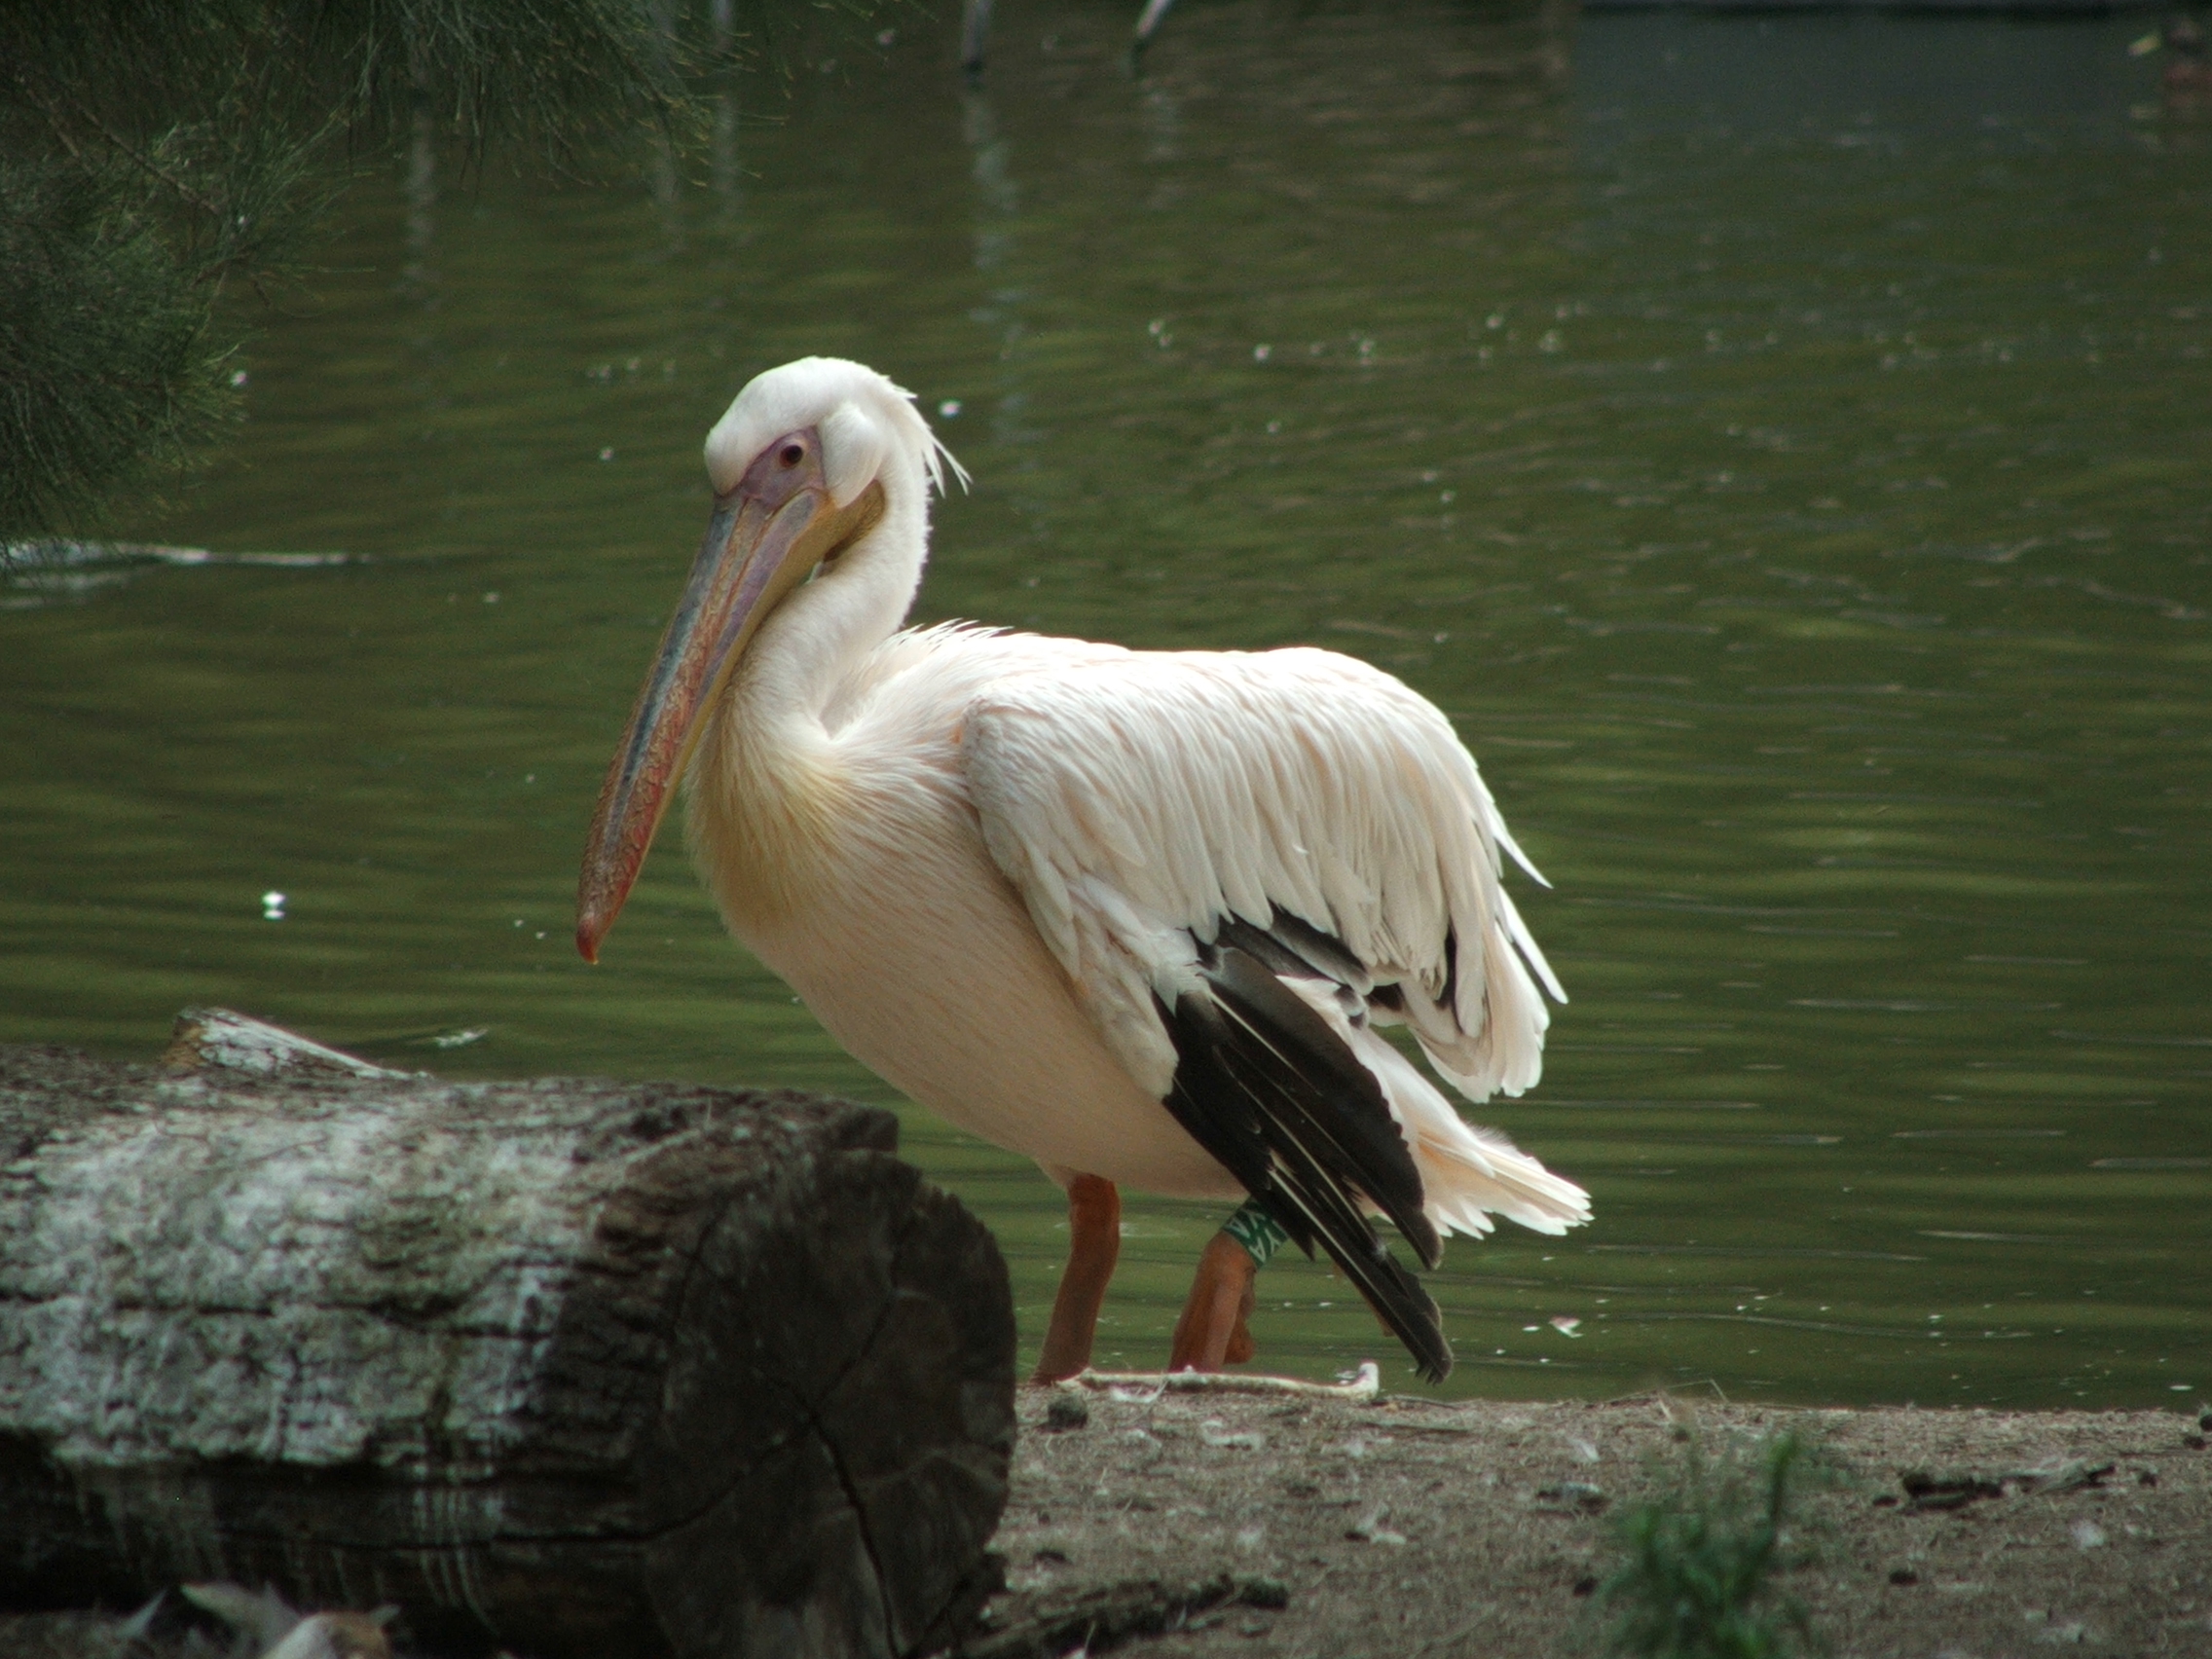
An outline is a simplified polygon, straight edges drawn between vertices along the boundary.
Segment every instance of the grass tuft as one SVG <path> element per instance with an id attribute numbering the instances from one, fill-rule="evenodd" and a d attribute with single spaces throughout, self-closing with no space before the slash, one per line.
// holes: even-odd
<path id="1" fill-rule="evenodd" d="M 1785 1431 L 1714 1448 L 1694 1435 L 1684 1444 L 1682 1460 L 1655 1495 L 1626 1511 L 1615 1525 L 1616 1540 L 1627 1557 L 1599 1592 L 1615 1618 L 1607 1635 L 1607 1651 L 1640 1659 L 1782 1659 L 1816 1647 L 1804 1605 L 1776 1583 L 1776 1575 L 1788 1563 L 1788 1523 L 1796 1492 L 1819 1464 L 1810 1443 L 1798 1432 Z"/>

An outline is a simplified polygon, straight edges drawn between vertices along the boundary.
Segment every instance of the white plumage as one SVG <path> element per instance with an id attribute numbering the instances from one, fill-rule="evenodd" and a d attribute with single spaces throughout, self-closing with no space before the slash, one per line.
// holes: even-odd
<path id="1" fill-rule="evenodd" d="M 941 479 L 940 450 L 903 391 L 861 365 L 807 358 L 753 381 L 709 437 L 708 462 L 722 511 L 692 579 L 706 620 L 677 618 L 609 781 L 586 871 L 579 939 L 593 955 L 666 802 L 631 780 L 690 760 L 689 831 L 695 855 L 731 929 L 793 986 L 854 1056 L 951 1122 L 1036 1160 L 1065 1187 L 1083 1175 L 1168 1194 L 1234 1197 L 1249 1187 L 1194 1140 L 1193 1111 L 1212 1122 L 1215 1096 L 1169 1095 L 1198 1073 L 1188 1018 L 1212 1019 L 1225 980 L 1263 963 L 1314 1017 L 1274 1002 L 1282 1025 L 1238 1023 L 1259 1065 L 1327 1048 L 1371 1078 L 1414 1160 L 1420 1209 L 1439 1232 L 1487 1233 L 1493 1212 L 1549 1234 L 1588 1219 L 1587 1196 L 1493 1132 L 1472 1127 L 1376 1026 L 1403 1021 L 1437 1071 L 1471 1100 L 1534 1085 L 1556 979 L 1500 882 L 1501 851 L 1527 867 L 1471 758 L 1438 710 L 1387 674 L 1327 650 L 1161 653 L 957 626 L 898 633 L 926 558 L 928 491 Z M 1278 1114 L 1230 1088 L 1221 1133 L 1261 1133 L 1283 1169 Z M 1387 1207 L 1385 1197 L 1353 1156 L 1347 1190 L 1366 1212 Z M 690 706 L 669 713 L 654 690 L 682 669 L 696 685 Z M 754 583 L 719 613 L 715 594 Z M 747 574 L 724 569 L 745 540 Z"/>

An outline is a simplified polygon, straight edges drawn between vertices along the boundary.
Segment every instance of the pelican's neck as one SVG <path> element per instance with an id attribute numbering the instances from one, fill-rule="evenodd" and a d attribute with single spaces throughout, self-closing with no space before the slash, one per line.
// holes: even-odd
<path id="1" fill-rule="evenodd" d="M 732 676 L 723 702 L 734 726 L 781 748 L 802 747 L 823 735 L 823 712 L 841 684 L 902 625 L 917 592 L 926 556 L 928 526 L 924 490 L 899 487 L 885 480 L 885 511 L 873 526 L 806 583 L 792 592 L 765 620 Z"/>
<path id="2" fill-rule="evenodd" d="M 875 524 L 808 582 L 793 591 L 762 623 L 712 709 L 693 768 L 688 817 L 693 847 L 732 927 L 785 906 L 828 845 L 843 809 L 847 779 L 823 717 L 837 691 L 901 626 L 917 591 L 927 552 L 927 494 L 917 466 L 911 477 L 884 476 L 885 509 Z"/>

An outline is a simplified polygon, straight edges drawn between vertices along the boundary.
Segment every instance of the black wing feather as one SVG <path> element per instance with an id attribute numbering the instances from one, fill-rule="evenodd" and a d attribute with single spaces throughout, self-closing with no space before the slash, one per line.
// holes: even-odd
<path id="1" fill-rule="evenodd" d="M 1272 906 L 1269 925 L 1264 929 L 1234 914 L 1222 921 L 1216 937 L 1217 945 L 1242 948 L 1260 959 L 1272 971 L 1300 977 L 1332 978 L 1346 987 L 1365 992 L 1373 977 L 1343 942 L 1278 906 Z"/>
<path id="2" fill-rule="evenodd" d="M 1307 956 L 1276 937 L 1255 951 L 1225 928 L 1223 938 L 1199 953 L 1204 989 L 1158 1009 L 1178 1051 L 1178 1066 L 1165 1103 L 1178 1122 L 1250 1192 L 1309 1256 L 1318 1243 L 1405 1345 L 1426 1378 L 1440 1382 L 1454 1363 L 1434 1302 L 1380 1239 L 1366 1213 L 1367 1204 L 1382 1209 L 1432 1268 L 1441 1255 L 1441 1241 L 1422 1211 L 1422 1187 L 1409 1150 L 1374 1077 L 1309 1006 L 1276 978 L 1275 955 L 1289 954 L 1309 974 Z"/>

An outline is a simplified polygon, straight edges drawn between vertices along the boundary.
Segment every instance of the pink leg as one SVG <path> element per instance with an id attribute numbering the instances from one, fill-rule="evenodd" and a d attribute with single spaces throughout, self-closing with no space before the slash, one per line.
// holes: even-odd
<path id="1" fill-rule="evenodd" d="M 1089 1365 L 1098 1314 L 1118 1259 L 1120 1236 L 1120 1199 L 1115 1184 L 1093 1175 L 1077 1175 L 1067 1188 L 1071 1243 L 1044 1346 L 1032 1382 L 1049 1383 L 1077 1375 Z"/>
<path id="2" fill-rule="evenodd" d="M 1247 1325 L 1255 1305 L 1257 1266 L 1242 1244 L 1226 1233 L 1217 1233 L 1204 1249 L 1190 1295 L 1175 1331 L 1168 1369 L 1210 1372 L 1248 1361 L 1257 1350 Z"/>

